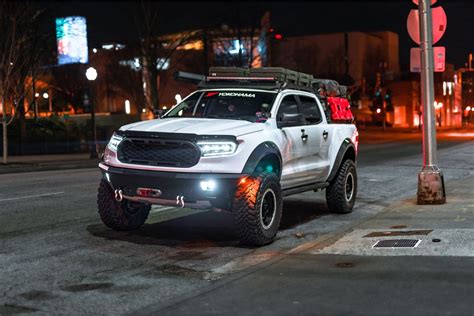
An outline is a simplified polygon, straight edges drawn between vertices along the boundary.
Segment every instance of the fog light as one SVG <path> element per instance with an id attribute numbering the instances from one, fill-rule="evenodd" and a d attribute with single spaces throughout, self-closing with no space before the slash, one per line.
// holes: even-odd
<path id="1" fill-rule="evenodd" d="M 203 191 L 214 191 L 216 187 L 216 182 L 213 180 L 208 180 L 206 181 L 202 181 L 200 182 L 200 186 Z"/>

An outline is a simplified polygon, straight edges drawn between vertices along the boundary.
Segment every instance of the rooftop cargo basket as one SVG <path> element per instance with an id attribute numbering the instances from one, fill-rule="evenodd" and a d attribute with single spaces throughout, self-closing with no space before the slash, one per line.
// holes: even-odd
<path id="1" fill-rule="evenodd" d="M 295 71 L 280 67 L 271 67 L 253 68 L 249 69 L 238 67 L 210 67 L 208 77 L 200 83 L 200 87 L 208 87 L 212 86 L 227 87 L 234 85 L 239 81 L 239 85 L 248 84 L 257 85 L 262 87 L 283 89 L 288 88 L 297 89 L 314 92 L 318 94 L 322 97 L 346 97 L 347 91 L 347 87 L 339 85 L 338 81 L 327 79 L 322 79 L 314 78 L 312 75 Z"/>
<path id="2" fill-rule="evenodd" d="M 241 78 L 247 78 L 255 80 L 273 79 L 278 82 L 311 88 L 312 75 L 299 72 L 279 67 L 268 67 L 247 69 L 238 67 L 210 67 L 209 72 L 209 77 L 222 78 L 222 79 Z"/>

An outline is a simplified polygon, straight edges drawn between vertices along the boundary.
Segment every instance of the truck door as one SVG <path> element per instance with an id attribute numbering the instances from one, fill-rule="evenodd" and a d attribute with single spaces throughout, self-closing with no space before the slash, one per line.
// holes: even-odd
<path id="1" fill-rule="evenodd" d="M 299 102 L 299 110 L 304 115 L 306 120 L 305 131 L 308 136 L 308 144 L 310 144 L 310 151 L 305 158 L 305 163 L 312 176 L 314 181 L 321 182 L 325 181 L 329 173 L 330 166 L 329 157 L 329 149 L 330 139 L 332 136 L 332 130 L 322 115 L 322 108 L 315 97 L 300 95 L 297 98 Z"/>
<path id="2" fill-rule="evenodd" d="M 283 148 L 281 148 L 283 163 L 283 167 L 281 179 L 282 188 L 287 188 L 307 183 L 314 182 L 315 174 L 315 165 L 313 162 L 313 158 L 315 150 L 318 146 L 319 141 L 312 130 L 313 126 L 306 125 L 305 120 L 300 124 L 280 128 L 279 133 L 282 140 Z M 276 120 L 281 123 L 284 114 L 291 115 L 300 114 L 297 97 L 294 95 L 286 95 L 282 100 L 278 109 Z"/>

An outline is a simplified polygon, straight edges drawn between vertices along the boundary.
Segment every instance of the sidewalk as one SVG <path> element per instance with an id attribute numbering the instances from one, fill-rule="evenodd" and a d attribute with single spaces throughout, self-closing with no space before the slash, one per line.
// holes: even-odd
<path id="1" fill-rule="evenodd" d="M 394 205 L 366 221 L 348 228 L 345 232 L 332 235 L 332 244 L 327 242 L 330 236 L 323 237 L 300 248 L 307 250 L 287 254 L 236 276 L 232 276 L 179 301 L 156 305 L 140 310 L 138 314 L 158 314 L 162 315 L 185 314 L 285 315 L 292 314 L 312 315 L 316 314 L 327 315 L 473 315 L 474 309 L 474 211 L 473 176 L 465 179 L 447 183 L 447 201 L 446 205 L 416 206 L 414 198 Z M 371 248 L 376 241 L 387 239 L 417 239 L 422 240 L 416 248 Z M 378 237 L 366 237 L 370 232 Z"/>
<path id="2" fill-rule="evenodd" d="M 8 157 L 8 164 L 6 165 L 0 163 L 0 174 L 15 173 L 38 171 L 71 169 L 84 168 L 92 168 L 97 167 L 99 160 L 90 158 L 90 153 L 81 153 L 77 154 L 69 154 L 47 155 L 12 156 Z"/>
<path id="3" fill-rule="evenodd" d="M 359 131 L 377 132 L 384 133 L 422 133 L 422 129 L 417 127 L 410 128 L 400 127 L 388 127 L 384 130 L 382 126 L 376 126 L 369 125 L 365 126 L 358 126 Z M 473 126 L 455 127 L 441 127 L 437 126 L 436 129 L 437 133 L 452 132 L 474 132 L 474 124 Z"/>

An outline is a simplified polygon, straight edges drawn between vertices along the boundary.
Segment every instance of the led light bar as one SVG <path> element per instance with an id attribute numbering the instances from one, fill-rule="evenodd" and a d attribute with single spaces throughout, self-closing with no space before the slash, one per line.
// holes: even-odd
<path id="1" fill-rule="evenodd" d="M 274 77 L 207 77 L 207 81 L 222 80 L 245 80 L 264 81 L 274 81 L 277 79 Z"/>

